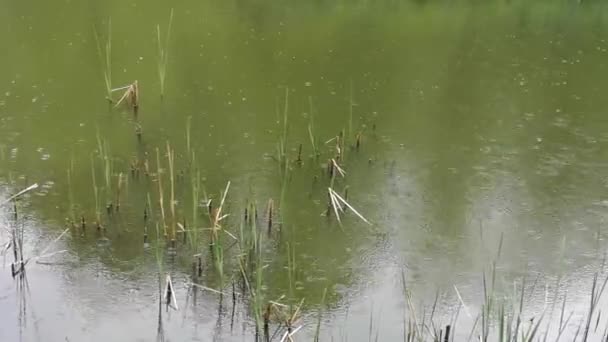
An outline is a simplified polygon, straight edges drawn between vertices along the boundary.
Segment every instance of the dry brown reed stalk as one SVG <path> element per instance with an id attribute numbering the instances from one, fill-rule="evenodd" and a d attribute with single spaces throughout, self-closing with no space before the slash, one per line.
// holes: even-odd
<path id="1" fill-rule="evenodd" d="M 123 87 L 112 89 L 112 92 L 117 91 L 125 90 L 122 96 L 116 104 L 115 108 L 119 106 L 122 102 L 126 100 L 126 105 L 133 110 L 134 115 L 137 115 L 139 107 L 139 90 L 138 81 L 136 80 L 131 84 Z"/>

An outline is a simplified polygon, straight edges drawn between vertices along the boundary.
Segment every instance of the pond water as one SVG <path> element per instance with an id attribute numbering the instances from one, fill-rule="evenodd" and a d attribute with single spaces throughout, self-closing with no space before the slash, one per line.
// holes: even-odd
<path id="1" fill-rule="evenodd" d="M 489 326 L 491 340 L 497 337 L 502 309 L 521 319 L 524 332 L 540 321 L 539 336 L 601 340 L 607 328 L 603 290 L 608 210 L 608 95 L 607 8 L 596 2 L 452 1 L 183 1 L 172 4 L 151 4 L 146 1 L 66 1 L 3 2 L 0 35 L 4 48 L 0 58 L 0 176 L 3 199 L 36 182 L 39 188 L 2 207 L 3 268 L 0 274 L 0 341 L 266 341 L 256 317 L 270 307 L 269 340 L 280 341 L 285 333 L 285 319 L 296 311 L 293 340 L 314 340 L 318 328 L 319 341 L 396 341 L 413 331 L 425 341 L 449 324 L 453 340 L 478 339 Z M 12 278 L 13 232 L 22 233 L 25 272 Z M 345 206 L 339 223 L 327 189 L 336 190 L 370 225 Z M 107 101 L 106 75 L 111 89 L 138 84 L 137 115 L 129 108 L 133 87 L 112 92 L 113 104 Z M 177 309 L 164 306 L 165 275 L 171 275 Z M 249 228 L 257 230 L 252 264 L 244 245 Z M 597 297 L 589 319 L 591 293 Z M 489 307 L 490 323 L 480 313 Z M 228 183 L 224 204 L 216 215 Z"/>

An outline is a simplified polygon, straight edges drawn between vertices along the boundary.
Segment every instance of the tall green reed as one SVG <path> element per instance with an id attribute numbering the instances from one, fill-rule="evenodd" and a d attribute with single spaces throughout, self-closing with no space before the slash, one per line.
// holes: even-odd
<path id="1" fill-rule="evenodd" d="M 157 35 L 157 43 L 158 47 L 157 54 L 157 69 L 159 78 L 160 86 L 160 95 L 163 99 L 165 92 L 165 82 L 168 60 L 169 43 L 171 34 L 173 18 L 174 11 L 171 9 L 167 31 L 165 39 L 163 44 L 161 37 L 160 25 L 157 25 L 156 29 Z"/>

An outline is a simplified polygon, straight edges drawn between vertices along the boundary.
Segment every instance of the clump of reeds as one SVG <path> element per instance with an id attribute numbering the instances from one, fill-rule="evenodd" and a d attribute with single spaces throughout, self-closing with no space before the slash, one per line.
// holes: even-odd
<path id="1" fill-rule="evenodd" d="M 165 39 L 164 44 L 163 43 L 161 37 L 160 25 L 157 25 L 157 43 L 158 47 L 157 56 L 157 69 L 159 77 L 160 85 L 160 92 L 161 100 L 164 96 L 165 86 L 165 80 L 168 60 L 168 56 L 169 42 L 171 33 L 173 17 L 173 9 L 171 9 L 167 31 Z"/>

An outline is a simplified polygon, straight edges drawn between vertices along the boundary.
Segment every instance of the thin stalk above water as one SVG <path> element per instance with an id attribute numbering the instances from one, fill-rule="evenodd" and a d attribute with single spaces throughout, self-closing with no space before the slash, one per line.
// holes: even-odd
<path id="1" fill-rule="evenodd" d="M 164 203 L 163 196 L 162 175 L 162 171 L 160 159 L 160 152 L 158 148 L 156 148 L 157 166 L 157 177 L 159 197 L 159 206 L 161 214 L 161 223 L 162 227 L 165 237 L 167 236 L 166 217 L 165 218 Z"/>
<path id="2" fill-rule="evenodd" d="M 99 35 L 97 31 L 94 26 L 94 34 L 99 58 L 102 65 L 104 76 L 104 80 L 106 88 L 106 97 L 109 102 L 113 102 L 112 97 L 112 81 L 111 48 L 111 17 L 108 21 L 108 35 L 104 45 L 101 44 Z"/>
<path id="3" fill-rule="evenodd" d="M 170 237 L 173 242 L 176 238 L 176 224 L 175 201 L 175 189 L 174 166 L 174 152 L 171 148 L 168 140 L 166 144 L 167 152 L 167 156 L 169 168 L 170 182 L 170 201 L 171 223 L 171 235 Z"/>
<path id="4" fill-rule="evenodd" d="M 162 99 L 164 97 L 166 73 L 168 61 L 168 51 L 170 38 L 172 27 L 173 17 L 174 11 L 171 9 L 167 31 L 165 39 L 164 44 L 161 38 L 160 25 L 157 25 L 156 29 L 157 33 L 157 43 L 158 47 L 157 64 L 157 69 L 159 77 L 160 85 L 160 95 Z"/>

